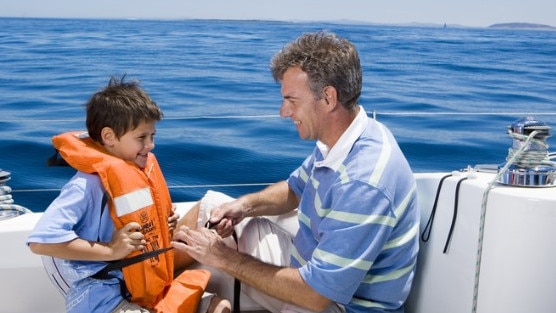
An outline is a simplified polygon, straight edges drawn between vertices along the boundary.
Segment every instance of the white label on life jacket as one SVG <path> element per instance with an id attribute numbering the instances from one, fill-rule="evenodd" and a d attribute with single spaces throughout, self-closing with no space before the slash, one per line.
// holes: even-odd
<path id="1" fill-rule="evenodd" d="M 152 205 L 153 201 L 151 193 L 150 188 L 146 187 L 114 198 L 115 210 L 118 217 L 131 213 L 148 206 Z"/>

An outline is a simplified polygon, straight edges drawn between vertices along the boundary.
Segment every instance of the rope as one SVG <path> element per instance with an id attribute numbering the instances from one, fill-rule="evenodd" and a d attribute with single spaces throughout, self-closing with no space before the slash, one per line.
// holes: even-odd
<path id="1" fill-rule="evenodd" d="M 22 206 L 15 204 L 13 199 L 10 193 L 12 190 L 9 186 L 3 185 L 0 188 L 0 220 L 8 219 L 19 215 L 28 213 L 32 213 L 32 211 Z"/>
<path id="2" fill-rule="evenodd" d="M 525 141 L 517 151 L 509 158 L 504 166 L 489 183 L 483 194 L 482 198 L 480 220 L 479 228 L 478 245 L 476 253 L 475 275 L 474 280 L 473 300 L 472 309 L 472 313 L 476 313 L 477 311 L 478 295 L 481 265 L 485 221 L 488 198 L 491 189 L 492 189 L 503 173 L 505 173 L 508 169 L 520 156 L 528 146 L 528 145 L 540 131 L 536 130 L 527 135 Z"/>
<path id="3" fill-rule="evenodd" d="M 510 137 L 515 141 L 527 141 L 522 144 L 519 150 L 510 146 L 506 160 L 508 161 L 512 160 L 511 164 L 514 164 L 520 167 L 530 168 L 540 165 L 553 165 L 556 163 L 549 159 L 555 157 L 548 154 L 548 144 L 544 140 L 535 138 L 528 139 L 530 138 L 530 136 L 512 132 L 509 132 Z M 525 149 L 529 147 L 529 142 L 539 149 Z M 520 156 L 514 158 L 514 156 L 520 150 Z"/>
<path id="4" fill-rule="evenodd" d="M 168 188 L 171 189 L 185 189 L 206 188 L 229 187 L 240 187 L 267 186 L 273 183 L 231 183 L 229 184 L 210 184 L 188 185 L 169 185 Z M 56 192 L 62 190 L 59 188 L 46 188 L 44 189 L 21 189 L 13 190 L 12 193 L 19 193 L 40 192 Z"/>
<path id="5" fill-rule="evenodd" d="M 376 119 L 377 115 L 384 116 L 505 116 L 532 116 L 536 115 L 551 116 L 555 116 L 556 112 L 427 112 L 417 111 L 395 112 L 387 112 L 389 111 L 378 112 L 375 110 L 370 111 L 366 111 L 368 115 Z M 264 118 L 262 119 L 271 118 L 282 118 L 277 114 L 269 114 L 265 115 L 232 115 L 212 116 L 208 115 L 200 116 L 184 116 L 164 117 L 163 120 L 185 120 L 208 119 L 243 119 Z M 83 118 L 69 118 L 67 119 L 33 119 L 34 122 L 83 122 Z M 30 122 L 26 119 L 16 119 L 4 120 L 0 119 L 0 122 Z"/>

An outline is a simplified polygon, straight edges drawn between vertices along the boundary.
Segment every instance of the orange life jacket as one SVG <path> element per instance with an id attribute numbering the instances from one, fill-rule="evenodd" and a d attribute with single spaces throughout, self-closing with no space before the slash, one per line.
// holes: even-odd
<path id="1" fill-rule="evenodd" d="M 69 165 L 82 172 L 98 174 L 109 198 L 110 213 L 116 228 L 119 229 L 132 221 L 141 224 L 141 230 L 147 243 L 144 251 L 131 253 L 128 258 L 143 253 L 169 247 L 172 235 L 169 228 L 168 219 L 173 213 L 170 195 L 162 172 L 154 155 L 149 153 L 145 168 L 141 169 L 133 163 L 108 154 L 103 146 L 89 138 L 87 134 L 82 132 L 68 132 L 52 138 L 54 146 Z M 197 304 L 208 282 L 210 272 L 203 270 L 186 271 L 174 280 L 174 251 L 170 250 L 156 256 L 122 268 L 125 284 L 131 295 L 131 301 L 143 307 L 166 313 L 175 312 L 195 312 Z"/>

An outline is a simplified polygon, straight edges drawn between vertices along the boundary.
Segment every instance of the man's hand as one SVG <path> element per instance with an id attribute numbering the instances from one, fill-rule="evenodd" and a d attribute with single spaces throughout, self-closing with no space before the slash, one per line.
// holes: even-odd
<path id="1" fill-rule="evenodd" d="M 172 245 L 175 249 L 184 251 L 200 263 L 218 268 L 225 259 L 226 257 L 226 252 L 229 248 L 223 243 L 222 239 L 215 230 L 210 230 L 206 228 L 202 228 L 198 230 L 189 229 L 188 227 L 182 226 L 174 235 L 174 241 L 172 241 Z"/>
<path id="2" fill-rule="evenodd" d="M 216 230 L 217 233 L 224 238 L 232 235 L 234 231 L 233 227 L 242 221 L 244 217 L 244 205 L 240 198 L 231 202 L 225 203 L 215 208 L 211 212 L 211 216 L 209 220 L 209 228 Z"/>

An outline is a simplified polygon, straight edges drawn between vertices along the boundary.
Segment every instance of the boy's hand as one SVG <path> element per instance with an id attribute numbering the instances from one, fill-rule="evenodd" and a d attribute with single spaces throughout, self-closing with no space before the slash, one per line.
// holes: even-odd
<path id="1" fill-rule="evenodd" d="M 123 228 L 114 231 L 112 238 L 108 246 L 112 249 L 112 260 L 118 260 L 122 259 L 132 252 L 145 249 L 146 240 L 140 230 L 141 228 L 139 224 L 135 222 L 127 223 Z"/>
<path id="2" fill-rule="evenodd" d="M 175 229 L 176 229 L 178 222 L 179 218 L 180 218 L 179 214 L 175 212 L 176 208 L 176 204 L 172 204 L 172 210 L 173 214 L 168 218 L 168 222 L 170 233 L 170 235 L 173 235 Z"/>

